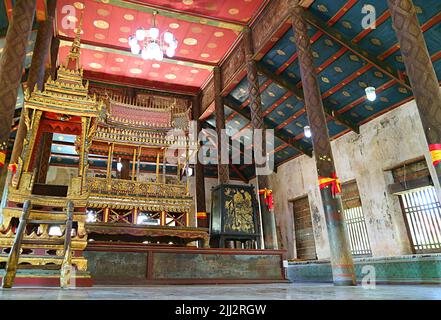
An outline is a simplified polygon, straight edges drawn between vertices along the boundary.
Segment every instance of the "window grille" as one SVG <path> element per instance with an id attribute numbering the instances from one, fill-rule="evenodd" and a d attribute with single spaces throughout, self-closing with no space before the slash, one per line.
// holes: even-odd
<path id="1" fill-rule="evenodd" d="M 371 256 L 372 254 L 371 248 L 364 215 L 363 213 L 361 201 L 357 185 L 355 181 L 344 184 L 342 187 L 342 198 L 344 210 L 344 216 L 347 228 L 350 244 L 351 253 L 355 256 Z"/>
<path id="2" fill-rule="evenodd" d="M 418 189 L 414 189 L 404 193 L 399 196 L 409 235 L 415 253 L 426 253 L 441 252 L 441 207 L 436 194 L 435 188 L 432 185 Z"/>
<path id="3" fill-rule="evenodd" d="M 404 164 L 392 169 L 392 173 L 394 180 L 394 185 L 389 186 L 390 191 L 398 196 L 400 201 L 409 238 L 414 253 L 428 253 L 441 252 L 441 207 L 435 189 L 431 180 L 429 171 L 424 157 L 417 159 L 408 161 Z"/>

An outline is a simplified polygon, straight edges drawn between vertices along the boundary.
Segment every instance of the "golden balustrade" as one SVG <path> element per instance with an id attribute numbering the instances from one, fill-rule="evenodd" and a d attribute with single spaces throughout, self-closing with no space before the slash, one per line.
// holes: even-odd
<path id="1" fill-rule="evenodd" d="M 152 182 L 141 182 L 129 180 L 88 177 L 86 182 L 88 191 L 92 194 L 110 194 L 115 196 L 138 197 L 145 197 L 154 198 L 158 197 L 165 198 L 173 198 L 188 197 L 186 185 L 184 184 L 168 184 Z"/>

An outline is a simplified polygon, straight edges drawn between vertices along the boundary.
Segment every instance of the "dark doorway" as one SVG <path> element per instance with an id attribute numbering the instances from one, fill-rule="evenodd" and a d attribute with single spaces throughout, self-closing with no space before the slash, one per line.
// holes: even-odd
<path id="1" fill-rule="evenodd" d="M 312 224 L 311 213 L 308 198 L 307 196 L 300 198 L 293 201 L 294 228 L 296 243 L 297 259 L 306 260 L 315 260 L 317 259 L 315 242 Z"/>

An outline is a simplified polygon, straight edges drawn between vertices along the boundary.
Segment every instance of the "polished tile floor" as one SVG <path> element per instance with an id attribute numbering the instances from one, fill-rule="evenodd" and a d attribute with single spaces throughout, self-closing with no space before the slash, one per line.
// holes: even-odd
<path id="1" fill-rule="evenodd" d="M 427 285 L 377 285 L 375 289 L 366 289 L 361 286 L 353 287 L 335 287 L 331 284 L 304 284 L 297 283 L 293 284 L 238 285 L 209 285 L 187 286 L 158 286 L 136 287 L 109 287 L 73 288 L 66 290 L 61 290 L 57 288 L 22 288 L 0 289 L 0 300 L 9 299 L 20 299 L 51 300 L 55 299 L 84 300 L 121 300 L 126 299 L 130 300 L 147 299 L 199 300 L 200 299 L 209 300 L 213 299 L 230 300 L 270 300 L 274 299 L 303 300 L 329 299 L 334 300 L 357 300 L 361 299 L 376 300 L 399 300 L 404 299 L 427 300 L 441 300 L 441 286 Z"/>

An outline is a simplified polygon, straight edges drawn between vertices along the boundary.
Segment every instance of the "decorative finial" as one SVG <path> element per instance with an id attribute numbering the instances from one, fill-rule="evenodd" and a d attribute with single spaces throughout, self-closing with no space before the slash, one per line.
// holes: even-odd
<path id="1" fill-rule="evenodd" d="M 79 23 L 78 27 L 75 30 L 75 38 L 67 58 L 67 68 L 71 70 L 79 70 L 80 49 L 81 43 L 81 38 L 83 19 L 83 13 L 81 12 Z"/>

